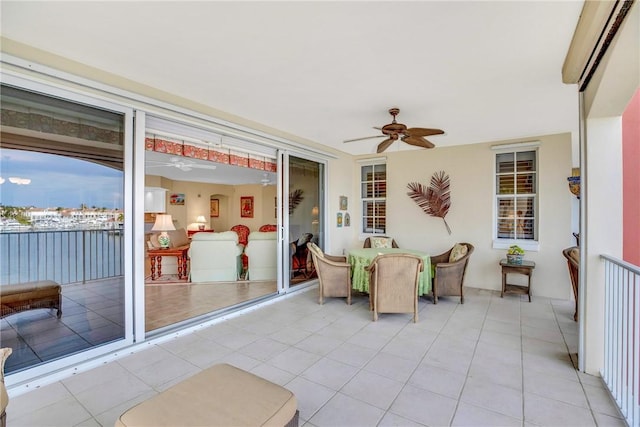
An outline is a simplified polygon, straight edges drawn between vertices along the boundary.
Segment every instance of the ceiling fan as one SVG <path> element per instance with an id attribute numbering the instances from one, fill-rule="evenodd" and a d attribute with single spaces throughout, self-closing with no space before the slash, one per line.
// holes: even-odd
<path id="1" fill-rule="evenodd" d="M 147 161 L 147 167 L 174 167 L 186 172 L 190 171 L 194 168 L 208 169 L 212 170 L 216 169 L 216 165 L 210 164 L 212 165 L 197 163 L 182 157 L 174 157 L 169 158 L 169 161 L 164 162 L 160 161 L 150 160 Z"/>
<path id="2" fill-rule="evenodd" d="M 373 127 L 382 131 L 382 135 L 378 135 L 374 136 L 345 140 L 345 143 L 386 136 L 387 138 L 378 145 L 377 150 L 377 154 L 385 151 L 391 144 L 399 139 L 408 144 L 424 148 L 433 148 L 435 145 L 423 137 L 427 136 L 444 134 L 444 130 L 427 128 L 407 128 L 407 126 L 396 121 L 396 116 L 400 113 L 400 108 L 392 108 L 388 111 L 393 117 L 392 123 L 384 125 L 383 128 Z"/>
<path id="3" fill-rule="evenodd" d="M 262 185 L 263 186 L 267 186 L 271 184 L 271 182 L 269 178 L 267 173 L 265 173 L 264 172 L 263 177 L 260 181 Z"/>

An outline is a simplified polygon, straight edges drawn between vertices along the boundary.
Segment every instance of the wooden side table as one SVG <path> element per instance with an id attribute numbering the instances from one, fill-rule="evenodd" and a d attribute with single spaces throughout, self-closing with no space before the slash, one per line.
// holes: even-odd
<path id="1" fill-rule="evenodd" d="M 147 251 L 151 264 L 151 280 L 155 280 L 162 275 L 162 256 L 173 256 L 177 257 L 178 273 L 178 277 L 185 280 L 188 276 L 188 268 L 187 255 L 190 245 L 184 245 L 184 246 L 162 249 L 163 248 L 149 249 Z M 156 274 L 156 262 L 157 264 L 157 277 Z"/>
<path id="2" fill-rule="evenodd" d="M 215 231 L 212 229 L 208 229 L 204 230 L 187 230 L 187 234 L 189 239 L 191 239 L 194 234 L 201 232 L 213 233 Z"/>
<path id="3" fill-rule="evenodd" d="M 531 302 L 531 277 L 536 264 L 532 261 L 523 260 L 521 265 L 508 263 L 506 259 L 503 259 L 499 262 L 502 269 L 502 287 L 501 298 L 507 293 L 524 294 L 528 295 L 529 302 Z M 520 274 L 528 276 L 528 284 L 526 285 L 507 284 L 507 274 Z"/>

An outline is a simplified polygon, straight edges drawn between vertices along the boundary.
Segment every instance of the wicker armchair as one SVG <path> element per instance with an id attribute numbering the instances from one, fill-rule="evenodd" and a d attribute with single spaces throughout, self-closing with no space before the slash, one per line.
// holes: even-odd
<path id="1" fill-rule="evenodd" d="M 9 399 L 6 388 L 4 382 L 4 366 L 6 359 L 10 356 L 12 352 L 12 348 L 7 347 L 0 349 L 0 427 L 6 427 L 6 408 L 8 404 Z"/>
<path id="2" fill-rule="evenodd" d="M 563 254 L 567 260 L 568 267 L 575 300 L 575 306 L 574 321 L 577 321 L 578 317 L 578 296 L 579 274 L 579 260 L 580 256 L 579 251 L 579 247 L 573 246 L 563 250 Z"/>
<path id="3" fill-rule="evenodd" d="M 376 257 L 366 269 L 372 276 L 369 285 L 370 307 L 373 311 L 373 320 L 377 321 L 379 313 L 413 313 L 414 324 L 418 319 L 418 296 L 419 276 L 423 268 L 423 263 L 420 257 L 408 254 L 384 254 Z"/>
<path id="4" fill-rule="evenodd" d="M 347 297 L 347 304 L 351 305 L 351 283 L 350 279 L 351 267 L 344 256 L 334 256 L 323 253 L 321 249 L 311 241 L 307 245 L 308 249 L 312 256 L 313 261 L 319 280 L 319 303 L 323 304 L 323 297 Z"/>
<path id="5" fill-rule="evenodd" d="M 466 269 L 470 256 L 474 250 L 474 245 L 467 243 L 461 243 L 458 245 L 463 245 L 467 247 L 467 253 L 463 256 L 455 261 L 451 262 L 451 254 L 455 246 L 446 252 L 436 256 L 431 256 L 431 263 L 433 270 L 433 284 L 432 289 L 433 303 L 437 304 L 439 296 L 460 296 L 460 304 L 464 303 L 463 285 Z"/>
<path id="6" fill-rule="evenodd" d="M 371 241 L 371 237 L 367 237 L 364 242 L 363 247 L 364 248 L 371 248 L 372 246 Z M 391 242 L 392 248 L 400 248 L 395 240 L 396 239 L 391 239 Z M 378 237 L 388 239 L 390 238 L 386 236 L 375 236 Z"/>

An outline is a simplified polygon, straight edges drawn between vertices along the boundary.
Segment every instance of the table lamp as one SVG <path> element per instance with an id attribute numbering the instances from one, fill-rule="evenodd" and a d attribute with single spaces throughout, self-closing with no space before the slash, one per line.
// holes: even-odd
<path id="1" fill-rule="evenodd" d="M 206 220 L 204 216 L 202 215 L 201 215 L 197 217 L 196 221 L 198 224 L 198 229 L 202 231 L 203 230 L 205 230 L 205 226 Z"/>
<path id="2" fill-rule="evenodd" d="M 173 223 L 172 216 L 168 214 L 160 214 L 156 216 L 156 220 L 153 227 L 152 226 L 152 231 L 160 231 L 161 233 L 158 239 L 161 248 L 165 249 L 169 248 L 170 239 L 166 231 L 171 231 L 176 230 Z"/>

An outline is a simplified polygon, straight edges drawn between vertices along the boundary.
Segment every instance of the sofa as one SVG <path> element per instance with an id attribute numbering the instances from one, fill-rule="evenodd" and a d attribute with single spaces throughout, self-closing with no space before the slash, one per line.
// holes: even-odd
<path id="1" fill-rule="evenodd" d="M 277 274 L 277 232 L 268 232 L 252 231 L 248 237 L 248 242 L 244 252 L 248 259 L 247 280 L 276 280 Z"/>
<path id="2" fill-rule="evenodd" d="M 238 234 L 232 231 L 224 231 L 226 232 L 202 233 L 197 233 L 193 235 L 190 248 L 188 253 L 190 260 L 190 279 L 192 283 L 226 281 L 234 281 L 238 280 L 242 265 L 241 256 L 243 252 L 243 247 L 238 244 Z"/>
<path id="3" fill-rule="evenodd" d="M 188 245 L 190 241 L 189 240 L 187 231 L 183 228 L 180 228 L 172 231 L 166 231 L 170 238 L 170 242 L 169 246 L 173 248 Z M 177 257 L 162 257 L 162 274 L 177 275 L 178 273 Z M 154 232 L 148 235 L 147 245 L 149 248 L 156 249 L 161 247 L 158 241 L 159 232 Z"/>

